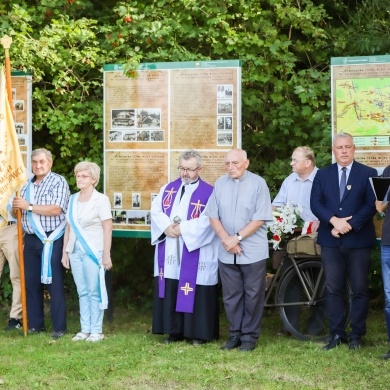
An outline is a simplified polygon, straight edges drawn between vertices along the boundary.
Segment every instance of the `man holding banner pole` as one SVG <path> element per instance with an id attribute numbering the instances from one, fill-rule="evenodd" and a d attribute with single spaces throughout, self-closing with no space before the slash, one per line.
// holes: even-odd
<path id="1" fill-rule="evenodd" d="M 28 332 L 31 334 L 45 332 L 44 315 L 44 286 L 45 284 L 50 295 L 50 307 L 53 326 L 52 338 L 56 339 L 63 336 L 66 332 L 66 312 L 64 282 L 64 269 L 61 264 L 63 244 L 63 237 L 66 223 L 65 218 L 70 193 L 68 184 L 64 177 L 51 171 L 53 160 L 51 152 L 44 148 L 32 151 L 32 171 L 34 175 L 21 192 L 21 197 L 15 197 L 13 204 L 13 211 L 18 209 L 22 210 L 22 222 L 25 233 L 24 242 L 25 273 L 28 322 Z"/>

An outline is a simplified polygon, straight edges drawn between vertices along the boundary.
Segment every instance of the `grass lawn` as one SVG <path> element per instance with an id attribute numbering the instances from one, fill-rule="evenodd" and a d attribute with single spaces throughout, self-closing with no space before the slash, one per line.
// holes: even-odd
<path id="1" fill-rule="evenodd" d="M 0 389 L 84 389 L 289 389 L 389 389 L 390 375 L 390 363 L 378 358 L 387 350 L 386 331 L 383 312 L 371 312 L 369 318 L 368 333 L 364 339 L 364 348 L 357 351 L 350 351 L 343 345 L 332 351 L 321 351 L 322 344 L 303 342 L 291 337 L 276 336 L 281 324 L 277 312 L 267 312 L 263 321 L 263 332 L 254 352 L 221 351 L 220 346 L 227 338 L 227 327 L 225 317 L 221 314 L 221 340 L 197 347 L 185 342 L 168 345 L 161 344 L 163 336 L 151 335 L 151 313 L 115 307 L 113 323 L 105 323 L 104 330 L 107 339 L 99 343 L 72 342 L 71 338 L 79 329 L 77 307 L 75 302 L 69 304 L 68 334 L 63 338 L 55 341 L 50 338 L 50 320 L 46 321 L 49 333 L 24 337 L 20 331 L 2 332 L 0 338 Z M 1 308 L 0 324 L 6 325 L 8 308 Z"/>

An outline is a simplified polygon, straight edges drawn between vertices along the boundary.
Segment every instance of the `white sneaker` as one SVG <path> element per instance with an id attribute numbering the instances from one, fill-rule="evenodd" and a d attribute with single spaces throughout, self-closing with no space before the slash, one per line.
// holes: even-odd
<path id="1" fill-rule="evenodd" d="M 72 339 L 72 341 L 81 341 L 86 340 L 89 336 L 86 334 L 82 332 L 78 332 Z"/>
<path id="2" fill-rule="evenodd" d="M 91 342 L 96 342 L 100 341 L 104 339 L 104 334 L 91 333 L 89 337 L 85 340 Z"/>

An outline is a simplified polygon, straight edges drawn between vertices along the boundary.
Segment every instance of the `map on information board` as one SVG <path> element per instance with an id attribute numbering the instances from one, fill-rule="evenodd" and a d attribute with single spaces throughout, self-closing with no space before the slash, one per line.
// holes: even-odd
<path id="1" fill-rule="evenodd" d="M 340 132 L 347 132 L 353 136 L 357 149 L 356 160 L 377 169 L 380 174 L 386 166 L 390 164 L 390 56 L 364 56 L 362 57 L 343 57 L 331 59 L 332 93 L 332 136 Z"/>
<path id="2" fill-rule="evenodd" d="M 389 145 L 390 125 L 390 78 L 371 78 L 367 79 L 336 80 L 336 98 L 337 126 L 338 130 L 351 133 L 354 136 L 368 135 L 379 136 L 388 136 L 383 145 Z"/>

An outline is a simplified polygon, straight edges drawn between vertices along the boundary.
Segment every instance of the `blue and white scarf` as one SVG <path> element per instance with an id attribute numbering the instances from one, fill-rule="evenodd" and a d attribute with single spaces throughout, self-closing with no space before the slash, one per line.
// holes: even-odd
<path id="1" fill-rule="evenodd" d="M 41 283 L 46 284 L 52 284 L 52 273 L 51 260 L 53 248 L 53 242 L 63 236 L 65 230 L 66 222 L 64 219 L 51 234 L 47 238 L 47 233 L 43 229 L 39 215 L 32 212 L 27 212 L 28 221 L 30 225 L 34 232 L 44 245 L 43 248 L 41 264 Z M 34 187 L 30 179 L 28 183 L 26 191 L 26 199 L 30 204 L 35 202 Z"/>
<path id="2" fill-rule="evenodd" d="M 99 308 L 103 310 L 107 309 L 108 305 L 108 299 L 106 287 L 105 282 L 105 270 L 102 264 L 102 257 L 100 252 L 96 249 L 95 245 L 91 241 L 87 242 L 88 239 L 85 231 L 78 222 L 78 217 L 77 202 L 79 195 L 78 192 L 70 197 L 70 201 L 69 206 L 67 211 L 67 215 L 71 227 L 75 233 L 76 237 L 78 241 L 81 245 L 88 257 L 90 257 L 93 261 L 99 268 L 99 276 L 100 298 Z"/>

